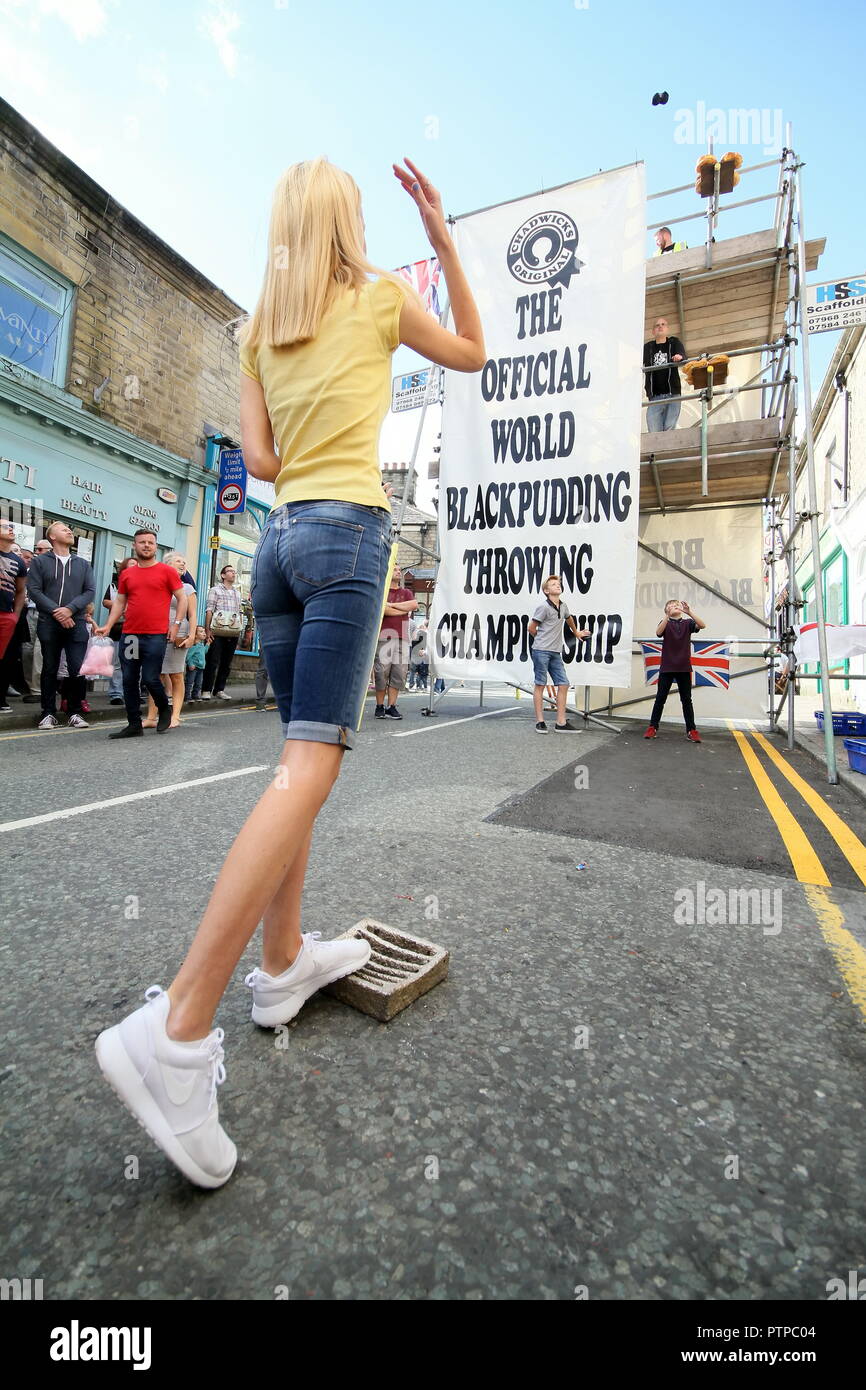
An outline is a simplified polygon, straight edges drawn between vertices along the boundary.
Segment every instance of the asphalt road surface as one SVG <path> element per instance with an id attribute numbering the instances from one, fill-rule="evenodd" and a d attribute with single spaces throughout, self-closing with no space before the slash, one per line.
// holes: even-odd
<path id="1" fill-rule="evenodd" d="M 809 759 L 772 743 L 817 801 L 810 803 L 755 737 L 718 732 L 692 747 L 674 725 L 650 745 L 632 728 L 537 737 L 529 700 L 496 695 L 449 693 L 436 720 L 420 717 L 424 696 L 404 696 L 404 723 L 367 723 L 318 822 L 308 873 L 304 929 L 332 937 L 367 915 L 434 940 L 452 951 L 450 978 L 386 1025 L 320 995 L 303 1008 L 284 1051 L 251 1023 L 243 975 L 258 962 L 255 937 L 222 1004 L 228 1079 L 220 1091 L 221 1120 L 240 1149 L 235 1177 L 215 1194 L 193 1189 L 138 1128 L 99 1075 L 93 1039 L 175 973 L 235 833 L 266 784 L 281 749 L 277 714 L 231 708 L 189 718 L 177 733 L 112 744 L 106 723 L 81 732 L 3 736 L 2 895 L 7 926 L 2 943 L 3 1275 L 43 1279 L 45 1299 L 571 1299 L 583 1287 L 591 1299 L 818 1300 L 864 1261 L 866 1008 L 865 805 L 844 788 L 828 789 Z"/>

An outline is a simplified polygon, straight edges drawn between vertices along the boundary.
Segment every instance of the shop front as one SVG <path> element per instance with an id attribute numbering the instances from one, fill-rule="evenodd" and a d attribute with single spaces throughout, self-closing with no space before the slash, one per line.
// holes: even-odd
<path id="1" fill-rule="evenodd" d="M 76 535 L 75 552 L 92 562 L 97 580 L 97 607 L 119 561 L 132 553 L 132 536 L 144 526 L 156 531 L 160 558 L 173 549 L 182 551 L 194 573 L 198 555 L 198 517 L 203 469 L 89 415 L 64 392 L 38 392 L 3 374 L 0 378 L 0 514 L 14 521 L 19 544 L 32 549 L 53 520 L 66 520 Z"/>

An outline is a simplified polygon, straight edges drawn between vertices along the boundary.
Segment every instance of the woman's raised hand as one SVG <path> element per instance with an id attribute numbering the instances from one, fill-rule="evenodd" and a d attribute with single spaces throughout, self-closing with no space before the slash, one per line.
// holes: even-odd
<path id="1" fill-rule="evenodd" d="M 425 231 L 434 251 L 439 252 L 448 244 L 450 240 L 442 208 L 441 197 L 438 191 L 432 184 L 408 158 L 404 157 L 405 169 L 397 164 L 392 165 L 395 175 L 405 190 L 417 205 Z"/>

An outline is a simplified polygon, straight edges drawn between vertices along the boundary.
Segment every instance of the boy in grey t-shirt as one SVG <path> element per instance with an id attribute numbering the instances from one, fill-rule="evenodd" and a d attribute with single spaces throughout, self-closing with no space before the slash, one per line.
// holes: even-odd
<path id="1" fill-rule="evenodd" d="M 548 729 L 543 717 L 543 700 L 544 688 L 549 682 L 555 684 L 557 710 L 555 730 L 560 732 L 577 731 L 577 727 L 566 720 L 565 708 L 569 685 L 562 658 L 563 635 L 566 621 L 577 639 L 591 636 L 589 630 L 579 630 L 562 596 L 562 587 L 560 577 L 552 574 L 541 586 L 546 599 L 536 607 L 528 628 L 529 635 L 534 638 L 532 653 L 534 672 L 534 687 L 533 694 L 537 733 L 546 734 Z"/>

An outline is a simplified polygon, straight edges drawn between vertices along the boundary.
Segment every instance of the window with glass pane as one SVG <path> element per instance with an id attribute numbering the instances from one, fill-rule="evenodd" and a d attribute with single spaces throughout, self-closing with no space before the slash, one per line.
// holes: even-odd
<path id="1" fill-rule="evenodd" d="M 239 654 L 249 654 L 255 651 L 257 640 L 256 626 L 250 596 L 250 586 L 253 556 L 221 548 L 217 554 L 216 574 L 218 582 L 220 573 L 224 566 L 231 565 L 236 571 L 235 585 L 241 596 L 241 607 L 246 618 L 247 626 L 237 648 Z"/>
<path id="2" fill-rule="evenodd" d="M 848 622 L 845 586 L 845 557 L 841 551 L 824 569 L 825 618 L 828 623 L 843 625 Z M 850 667 L 849 660 L 830 662 L 830 669 L 836 672 L 848 674 Z M 847 682 L 840 687 L 846 690 L 850 688 Z"/>
<path id="3" fill-rule="evenodd" d="M 34 267 L 12 255 L 0 245 L 0 355 L 53 382 L 57 373 L 63 318 L 69 290 Z"/>
<path id="4" fill-rule="evenodd" d="M 841 552 L 824 570 L 825 598 L 825 614 L 827 622 L 839 625 L 846 623 L 846 616 L 844 610 L 844 562 Z"/>
<path id="5" fill-rule="evenodd" d="M 257 542 L 260 536 L 262 527 L 262 517 L 254 510 L 249 508 L 242 513 L 220 517 L 221 530 L 229 530 L 240 536 L 253 540 Z"/>

